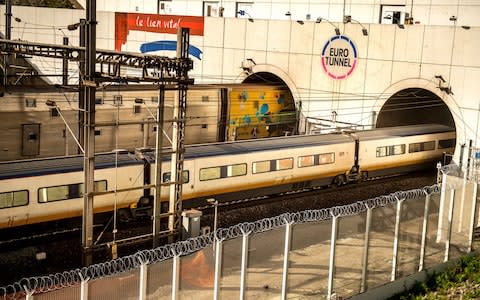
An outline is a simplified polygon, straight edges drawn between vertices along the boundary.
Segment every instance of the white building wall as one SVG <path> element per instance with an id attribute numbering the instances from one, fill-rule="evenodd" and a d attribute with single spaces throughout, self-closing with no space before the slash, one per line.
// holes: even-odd
<path id="1" fill-rule="evenodd" d="M 191 36 L 190 42 L 203 51 L 202 59 L 193 58 L 195 67 L 191 73 L 197 83 L 241 83 L 247 76 L 242 67 L 249 58 L 256 62 L 252 66 L 252 72 L 270 72 L 280 77 L 290 88 L 297 104 L 302 103 L 302 117 L 330 118 L 333 111 L 337 112 L 339 121 L 371 125 L 372 112 L 378 112 L 391 95 L 406 88 L 424 88 L 439 96 L 447 104 L 455 119 L 459 143 L 466 143 L 472 138 L 476 147 L 480 146 L 478 128 L 480 109 L 477 88 L 480 77 L 480 61 L 477 54 L 480 47 L 480 27 L 407 25 L 402 29 L 395 25 L 365 24 L 369 36 L 362 35 L 361 25 L 352 23 L 336 23 L 342 33 L 353 40 L 358 50 L 358 62 L 356 68 L 348 78 L 341 80 L 333 80 L 322 70 L 321 59 L 322 49 L 328 39 L 335 35 L 332 24 L 307 21 L 302 25 L 292 20 L 255 20 L 251 22 L 246 19 L 206 17 L 204 21 L 204 36 Z M 20 23 L 14 22 L 13 38 L 36 42 L 61 44 L 64 35 L 69 36 L 71 44 L 78 44 L 78 31 L 67 31 L 66 26 L 84 17 L 84 11 L 25 7 L 13 7 L 13 15 L 22 19 Z M 115 32 L 114 13 L 98 12 L 97 48 L 114 49 Z M 176 39 L 175 35 L 130 31 L 127 42 L 123 47 L 122 51 L 139 52 L 140 44 L 151 41 Z M 43 58 L 34 58 L 35 63 L 47 74 L 61 71 L 61 62 L 53 62 Z M 439 89 L 439 80 L 434 76 L 441 76 L 446 80 L 445 86 L 451 86 L 453 94 L 449 95 Z M 158 52 L 159 55 L 175 56 L 174 52 Z M 449 12 L 452 6 L 443 5 L 441 11 Z M 4 26 L 4 19 L 0 19 L 0 26 Z M 4 7 L 0 7 L 0 13 L 4 14 Z"/>
<path id="2" fill-rule="evenodd" d="M 223 7 L 224 17 L 232 18 L 237 17 L 237 8 L 239 4 L 251 4 L 251 8 L 247 10 L 248 15 L 255 19 L 296 20 L 315 20 L 319 17 L 325 18 L 335 22 L 342 22 L 344 15 L 349 15 L 354 19 L 364 23 L 380 23 L 381 6 L 395 7 L 413 17 L 413 21 L 425 25 L 451 25 L 450 16 L 456 16 L 459 25 L 479 26 L 480 21 L 477 15 L 480 4 L 477 0 L 461 0 L 457 1 L 445 0 L 316 0 L 299 1 L 295 0 L 245 0 L 236 1 L 222 0 L 175 0 L 171 1 L 141 0 L 124 0 L 120 1 L 104 0 L 97 0 L 97 11 L 153 13 L 182 15 L 203 16 L 203 2 L 209 2 L 219 7 Z M 166 10 L 159 10 L 159 5 L 162 1 L 166 6 Z M 86 0 L 78 1 L 85 7 Z"/>

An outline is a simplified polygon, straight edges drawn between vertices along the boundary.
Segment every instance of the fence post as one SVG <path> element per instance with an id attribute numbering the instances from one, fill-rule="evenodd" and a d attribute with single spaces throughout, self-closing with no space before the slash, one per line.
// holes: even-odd
<path id="1" fill-rule="evenodd" d="M 428 227 L 429 204 L 430 202 L 431 194 L 429 194 L 425 189 L 424 192 L 426 195 L 425 199 L 424 212 L 422 230 L 421 244 L 420 253 L 420 257 L 418 270 L 419 272 L 423 270 L 424 266 L 426 242 Z"/>
<path id="2" fill-rule="evenodd" d="M 459 215 L 462 216 L 463 216 L 464 211 L 464 207 L 466 194 L 467 176 L 468 165 L 467 164 L 467 168 L 464 173 L 462 184 L 461 200 L 460 205 L 460 211 Z M 462 232 L 463 218 L 464 217 L 460 217 L 458 221 L 458 231 L 456 232 Z"/>
<path id="3" fill-rule="evenodd" d="M 395 226 L 394 241 L 393 249 L 392 266 L 391 277 L 391 281 L 394 281 L 396 278 L 397 263 L 398 257 L 399 237 L 400 231 L 401 213 L 404 199 L 398 199 L 397 197 L 396 216 Z"/>
<path id="4" fill-rule="evenodd" d="M 333 292 L 333 288 L 335 268 L 335 259 L 336 243 L 337 235 L 338 217 L 332 214 L 332 220 L 331 239 L 330 252 L 329 265 L 328 286 L 328 290 L 327 299 L 331 299 Z"/>
<path id="5" fill-rule="evenodd" d="M 88 281 L 91 279 L 88 277 L 84 278 L 81 272 L 80 274 L 79 272 L 79 276 L 81 280 L 80 291 L 80 300 L 88 300 L 89 296 L 89 286 Z"/>
<path id="6" fill-rule="evenodd" d="M 242 243 L 242 248 L 241 269 L 241 276 L 240 281 L 241 279 L 240 286 L 240 300 L 246 299 L 245 298 L 245 294 L 246 276 L 246 272 L 248 261 L 249 236 L 249 233 L 247 233 L 243 232 Z"/>
<path id="7" fill-rule="evenodd" d="M 366 203 L 367 208 L 366 225 L 365 231 L 364 246 L 363 255 L 362 270 L 362 274 L 360 292 L 361 293 L 365 292 L 368 288 L 367 283 L 368 260 L 369 249 L 370 235 L 372 216 L 372 208 L 368 207 Z"/>
<path id="8" fill-rule="evenodd" d="M 214 300 L 218 300 L 219 298 L 219 294 L 220 282 L 219 284 L 221 273 L 222 265 L 223 245 L 223 241 L 221 240 L 215 239 L 215 262 L 214 293 Z"/>
<path id="9" fill-rule="evenodd" d="M 445 249 L 444 262 L 447 262 L 449 259 L 449 254 L 451 238 L 452 228 L 452 223 L 454 210 L 455 190 L 454 188 L 451 189 L 450 202 L 448 218 L 448 224 L 446 241 L 445 245 Z"/>
<path id="10" fill-rule="evenodd" d="M 25 292 L 25 300 L 34 300 L 34 295 L 33 297 L 34 291 L 33 289 L 33 291 L 29 291 L 27 287 L 27 286 L 24 285 L 23 287 Z M 7 299 L 6 297 L 5 299 Z"/>
<path id="11" fill-rule="evenodd" d="M 291 243 L 291 238 L 292 226 L 290 222 L 286 223 L 285 231 L 285 235 L 284 254 L 283 268 L 282 285 L 282 293 L 281 298 L 282 300 L 286 300 L 287 298 L 287 290 L 288 270 L 289 254 Z"/>
<path id="12" fill-rule="evenodd" d="M 439 211 L 438 218 L 437 237 L 436 242 L 438 243 L 440 242 L 442 238 L 443 218 L 445 202 L 446 188 L 447 175 L 444 171 L 442 175 L 441 191 L 440 198 Z"/>
<path id="13" fill-rule="evenodd" d="M 468 252 L 470 253 L 472 250 L 473 237 L 474 233 L 475 223 L 476 207 L 477 201 L 477 182 L 475 181 L 474 183 L 472 197 L 471 211 L 470 228 L 469 235 Z"/>
<path id="14" fill-rule="evenodd" d="M 173 258 L 173 263 L 172 282 L 172 299 L 175 300 L 179 299 L 179 290 L 180 270 L 180 256 L 176 253 Z"/>
<path id="15" fill-rule="evenodd" d="M 141 264 L 140 268 L 139 289 L 139 300 L 145 300 L 147 297 L 147 292 L 148 268 L 147 264 L 141 260 L 140 259 Z"/>

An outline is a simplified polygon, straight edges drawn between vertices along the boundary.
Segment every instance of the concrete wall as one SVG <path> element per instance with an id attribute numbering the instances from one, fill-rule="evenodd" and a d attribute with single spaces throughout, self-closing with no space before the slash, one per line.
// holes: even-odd
<path id="1" fill-rule="evenodd" d="M 378 112 L 390 96 L 406 88 L 424 88 L 437 95 L 447 104 L 455 119 L 459 143 L 467 143 L 470 138 L 478 148 L 479 97 L 476 89 L 480 76 L 480 61 L 476 55 L 480 45 L 480 27 L 442 26 L 407 25 L 402 29 L 395 25 L 365 24 L 369 36 L 362 35 L 361 25 L 352 23 L 318 23 L 306 20 L 303 25 L 295 21 L 277 20 L 255 20 L 250 23 L 247 19 L 227 18 L 211 18 L 205 17 L 203 36 L 191 36 L 190 43 L 204 51 L 201 59 L 194 58 L 194 69 L 191 73 L 197 83 L 241 83 L 248 75 L 242 67 L 248 66 L 252 72 L 270 72 L 281 78 L 289 87 L 297 104 L 302 103 L 301 116 L 306 117 L 330 118 L 333 110 L 337 112 L 339 121 L 371 125 L 373 112 Z M 60 44 L 64 35 L 68 35 L 72 44 L 78 44 L 78 31 L 70 32 L 65 29 L 68 24 L 76 23 L 85 13 L 78 10 L 55 10 L 43 8 L 13 7 L 13 15 L 22 19 L 20 23 L 14 22 L 13 38 L 37 42 Z M 322 68 L 321 59 L 322 50 L 327 41 L 334 36 L 334 26 L 338 26 L 342 34 L 351 39 L 356 45 L 358 58 L 355 70 L 346 79 L 338 80 L 330 78 Z M 97 48 L 114 49 L 114 13 L 98 12 L 98 19 Z M 140 45 L 146 42 L 161 40 L 176 40 L 175 35 L 131 31 L 122 51 L 139 52 Z M 48 72 L 61 70 L 61 62 L 52 63 L 43 57 L 34 61 Z M 452 95 L 440 90 L 440 87 L 451 87 Z M 174 52 L 165 51 L 154 54 L 174 56 Z M 446 83 L 442 83 L 435 76 L 442 76 Z M 4 26 L 4 19 L 0 19 L 0 26 Z M 0 7 L 2 15 L 4 7 Z"/>
<path id="2" fill-rule="evenodd" d="M 342 22 L 344 13 L 363 23 L 380 23 L 380 18 L 382 11 L 382 5 L 386 7 L 397 6 L 398 9 L 407 13 L 413 17 L 413 21 L 425 25 L 451 25 L 450 16 L 456 16 L 460 25 L 478 26 L 480 22 L 478 16 L 478 3 L 474 0 L 462 0 L 458 1 L 442 0 L 314 0 L 297 1 L 293 0 L 261 1 L 248 1 L 210 0 L 206 1 L 198 0 L 177 0 L 173 1 L 162 1 L 166 5 L 165 9 L 160 11 L 161 14 L 190 15 L 203 16 L 203 2 L 209 2 L 216 7 L 224 7 L 224 17 L 237 17 L 237 3 L 249 4 L 241 7 L 254 19 L 299 20 L 315 20 L 319 16 L 337 22 Z M 142 0 L 125 0 L 121 1 L 97 0 L 97 7 L 98 11 L 157 13 L 158 1 Z M 86 0 L 78 1 L 85 7 Z M 290 15 L 285 14 L 290 11 Z"/>

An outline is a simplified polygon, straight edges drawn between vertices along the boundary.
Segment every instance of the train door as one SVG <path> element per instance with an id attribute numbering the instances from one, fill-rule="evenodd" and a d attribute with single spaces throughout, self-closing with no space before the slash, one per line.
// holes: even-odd
<path id="1" fill-rule="evenodd" d="M 40 145 L 40 124 L 22 124 L 22 156 L 35 156 L 39 155 Z"/>

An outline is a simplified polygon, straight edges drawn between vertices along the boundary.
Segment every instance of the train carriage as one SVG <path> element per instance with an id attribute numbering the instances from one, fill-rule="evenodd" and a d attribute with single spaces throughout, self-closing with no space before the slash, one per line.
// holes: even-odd
<path id="1" fill-rule="evenodd" d="M 293 136 L 188 146 L 185 153 L 183 180 L 183 207 L 187 208 L 206 204 L 206 200 L 213 197 L 220 201 L 236 200 L 334 184 L 339 185 L 379 176 L 391 175 L 433 167 L 437 162 L 442 160 L 445 153 L 454 153 L 456 132 L 447 126 L 427 124 L 423 125 L 383 128 L 361 132 L 319 135 Z M 12 227 L 52 220 L 59 220 L 81 215 L 83 206 L 83 157 L 77 156 L 0 163 L 0 228 Z M 143 150 L 140 156 L 124 153 L 97 154 L 95 158 L 95 190 L 101 194 L 95 197 L 95 212 L 113 211 L 115 207 L 123 218 L 152 213 L 154 189 L 132 189 L 153 183 L 155 171 L 155 152 Z M 162 179 L 164 183 L 170 181 L 170 159 L 165 155 L 162 162 Z M 169 185 L 162 185 L 161 201 L 166 204 L 168 200 Z M 131 189 L 127 192 L 113 193 L 123 189 Z"/>

